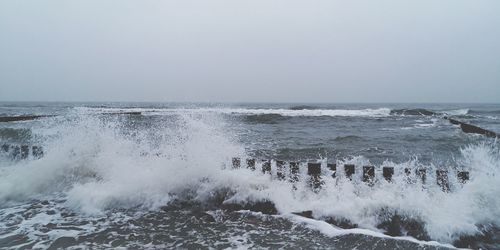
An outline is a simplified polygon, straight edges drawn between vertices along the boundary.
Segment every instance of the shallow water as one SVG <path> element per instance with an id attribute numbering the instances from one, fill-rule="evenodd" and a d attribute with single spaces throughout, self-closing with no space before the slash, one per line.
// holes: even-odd
<path id="1" fill-rule="evenodd" d="M 500 191 L 500 180 L 496 173 L 500 167 L 499 142 L 480 135 L 466 134 L 443 117 L 448 116 L 500 133 L 500 105 L 492 104 L 206 104 L 132 103 L 0 103 L 0 115 L 56 115 L 31 121 L 0 123 L 0 144 L 19 145 L 35 145 L 43 147 L 43 157 L 13 158 L 10 152 L 0 151 L 0 248 L 37 248 L 77 246 L 89 248 L 125 247 L 162 248 L 171 247 L 184 248 L 329 248 L 352 249 L 417 248 L 428 249 L 453 247 L 499 248 L 500 202 L 496 194 Z M 278 213 L 272 215 L 231 210 L 229 204 L 257 204 L 264 201 L 271 202 Z M 283 181 L 278 174 L 275 160 L 301 161 L 298 182 L 291 182 L 291 174 L 286 163 Z M 318 162 L 322 164 L 320 189 L 312 190 L 306 162 Z M 375 182 L 370 184 L 362 182 L 362 167 L 366 165 L 375 165 Z M 449 193 L 436 184 L 437 169 L 448 171 Z M 395 172 L 391 183 L 382 178 L 382 166 L 394 166 Z M 346 163 L 356 164 L 356 172 L 350 181 L 341 167 Z M 262 163 L 259 159 L 273 159 L 271 175 L 261 173 Z M 407 177 L 404 168 L 427 170 L 424 183 L 414 171 Z M 471 179 L 464 184 L 457 178 L 457 171 L 468 171 Z M 245 168 L 247 158 L 257 158 L 256 171 Z M 232 157 L 242 158 L 242 169 L 232 169 Z M 338 168 L 334 179 L 326 163 L 336 163 Z M 292 214 L 310 210 L 309 219 Z M 141 115 L 115 114 L 124 112 L 141 112 Z"/>

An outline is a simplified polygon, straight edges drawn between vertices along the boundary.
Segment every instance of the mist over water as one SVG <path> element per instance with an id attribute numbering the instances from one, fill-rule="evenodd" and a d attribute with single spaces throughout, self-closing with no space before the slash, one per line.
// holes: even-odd
<path id="1" fill-rule="evenodd" d="M 62 246 L 107 247 L 188 248 L 195 247 L 236 248 L 285 246 L 290 248 L 332 246 L 340 248 L 374 248 L 393 247 L 416 248 L 479 247 L 494 248 L 499 246 L 500 205 L 499 192 L 500 147 L 497 140 L 464 133 L 441 117 L 450 116 L 499 132 L 500 105 L 455 105 L 287 104 L 244 104 L 222 105 L 190 104 L 14 104 L 1 104 L 0 113 L 7 115 L 22 114 L 54 114 L 58 116 L 31 121 L 0 124 L 1 144 L 26 144 L 43 146 L 44 154 L 42 158 L 14 159 L 0 151 L 0 246 L 5 248 Z M 285 180 L 278 179 L 275 161 L 270 175 L 261 173 L 262 162 L 258 161 L 255 172 L 245 167 L 247 158 L 301 161 L 299 181 L 293 184 L 287 171 Z M 231 204 L 245 205 L 265 201 L 273 202 L 278 215 L 232 211 L 225 208 Z M 321 179 L 323 183 L 320 190 L 311 190 L 306 162 L 322 162 Z M 435 172 L 438 168 L 448 170 L 450 192 L 443 192 L 436 182 Z M 361 166 L 375 165 L 375 181 L 372 186 L 362 182 Z M 407 179 L 404 168 L 428 170 L 425 183 L 413 174 Z M 394 166 L 395 172 L 392 183 L 382 178 L 382 166 Z M 356 173 L 349 181 L 341 167 L 348 163 L 356 164 Z M 470 180 L 464 184 L 457 179 L 456 171 L 470 171 Z M 242 158 L 242 169 L 232 169 L 232 157 Z M 335 179 L 325 163 L 336 163 L 338 167 Z M 312 211 L 312 219 L 303 218 L 292 213 Z M 120 112 L 141 112 L 141 116 L 113 114 Z M 390 230 L 394 224 L 401 229 L 397 234 Z"/>

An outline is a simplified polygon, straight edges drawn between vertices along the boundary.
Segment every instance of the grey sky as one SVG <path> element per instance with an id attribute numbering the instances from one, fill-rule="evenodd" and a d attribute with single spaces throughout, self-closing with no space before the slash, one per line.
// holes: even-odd
<path id="1" fill-rule="evenodd" d="M 325 102 L 500 102 L 500 1 L 445 0 L 433 1 L 346 1 L 242 0 L 212 1 L 201 0 L 155 1 L 102 0 L 96 1 L 44 1 L 0 0 L 0 101 L 222 101 Z"/>

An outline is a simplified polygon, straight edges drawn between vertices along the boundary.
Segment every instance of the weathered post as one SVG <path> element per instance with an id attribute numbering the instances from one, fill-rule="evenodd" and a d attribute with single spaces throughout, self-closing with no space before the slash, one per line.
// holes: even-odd
<path id="1" fill-rule="evenodd" d="M 386 181 L 391 182 L 392 182 L 392 177 L 394 173 L 394 168 L 392 167 L 383 167 L 383 177 L 384 177 Z"/>
<path id="2" fill-rule="evenodd" d="M 363 182 L 367 182 L 371 184 L 373 184 L 375 175 L 375 170 L 374 166 L 363 166 Z"/>
<path id="3" fill-rule="evenodd" d="M 295 182 L 299 181 L 299 163 L 297 162 L 291 162 L 289 163 L 290 171 L 290 182 Z"/>
<path id="4" fill-rule="evenodd" d="M 446 192 L 450 191 L 448 178 L 447 171 L 445 170 L 436 170 L 436 178 L 437 184 L 441 187 L 444 192 Z"/>
<path id="5" fill-rule="evenodd" d="M 421 180 L 423 185 L 424 183 L 425 185 L 426 179 L 426 169 L 420 168 L 421 169 L 417 169 L 416 172 L 417 178 L 418 176 Z"/>
<path id="6" fill-rule="evenodd" d="M 43 151 L 41 147 L 37 146 L 32 146 L 32 155 L 36 158 L 41 158 L 43 155 Z"/>
<path id="7" fill-rule="evenodd" d="M 285 162 L 281 160 L 277 160 L 276 162 L 277 170 L 277 176 L 278 180 L 284 180 L 285 178 L 285 170 L 284 165 L 285 167 Z"/>
<path id="8" fill-rule="evenodd" d="M 460 183 L 465 184 L 468 180 L 469 182 L 469 172 L 467 171 L 460 171 L 457 173 L 457 177 Z"/>
<path id="9" fill-rule="evenodd" d="M 409 168 L 405 168 L 404 170 L 406 175 L 409 176 L 411 175 L 411 169 Z"/>
<path id="10" fill-rule="evenodd" d="M 232 163 L 233 169 L 237 169 L 240 168 L 241 164 L 241 159 L 236 157 L 235 157 L 233 158 L 232 159 Z"/>
<path id="11" fill-rule="evenodd" d="M 351 180 L 352 180 L 352 176 L 355 172 L 355 165 L 353 164 L 345 164 L 344 166 L 345 176 Z"/>
<path id="12" fill-rule="evenodd" d="M 233 164 L 233 168 L 235 169 L 240 168 L 241 164 L 241 159 L 237 157 L 234 157 L 232 160 Z"/>
<path id="13" fill-rule="evenodd" d="M 271 161 L 269 160 L 264 160 L 263 164 L 262 165 L 262 172 L 265 173 L 271 174 Z"/>
<path id="14" fill-rule="evenodd" d="M 321 163 L 308 163 L 308 175 L 310 176 L 311 186 L 315 192 L 316 191 L 321 187 Z"/>
<path id="15" fill-rule="evenodd" d="M 256 162 L 255 159 L 248 159 L 246 160 L 247 166 L 247 168 L 253 170 L 255 170 L 255 166 Z"/>
<path id="16" fill-rule="evenodd" d="M 405 178 L 406 182 L 410 184 L 414 184 L 415 182 L 411 175 L 412 172 L 410 168 L 405 168 L 404 170 L 405 174 Z"/>
<path id="17" fill-rule="evenodd" d="M 3 152 L 8 153 L 9 149 L 9 145 L 5 144 L 3 144 L 2 147 L 1 146 Z"/>
<path id="18" fill-rule="evenodd" d="M 17 159 L 20 154 L 20 147 L 16 145 L 17 146 L 11 146 L 12 150 L 11 156 L 13 157 L 11 158 Z"/>
<path id="19" fill-rule="evenodd" d="M 21 159 L 24 159 L 28 158 L 29 154 L 29 146 L 27 145 L 22 145 L 20 151 L 21 149 L 21 155 L 20 153 Z"/>
<path id="20" fill-rule="evenodd" d="M 335 178 L 336 176 L 336 170 L 337 166 L 336 163 L 327 163 L 327 168 L 331 170 L 333 172 L 332 174 L 332 178 Z"/>

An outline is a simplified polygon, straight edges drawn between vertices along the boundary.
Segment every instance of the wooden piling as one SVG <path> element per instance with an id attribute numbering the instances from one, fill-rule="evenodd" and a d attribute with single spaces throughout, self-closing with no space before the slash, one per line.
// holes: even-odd
<path id="1" fill-rule="evenodd" d="M 460 171 L 457 173 L 457 177 L 460 183 L 465 184 L 468 180 L 469 182 L 469 172 L 467 171 Z"/>
<path id="2" fill-rule="evenodd" d="M 271 161 L 269 160 L 266 161 L 265 159 L 262 165 L 262 172 L 265 173 L 271 174 Z"/>
<path id="3" fill-rule="evenodd" d="M 22 145 L 20 148 L 20 155 L 21 159 L 25 159 L 28 158 L 29 154 L 29 146 L 27 145 Z"/>
<path id="4" fill-rule="evenodd" d="M 37 158 L 41 158 L 43 155 L 43 151 L 41 147 L 39 146 L 32 146 L 32 153 L 33 157 Z"/>
<path id="5" fill-rule="evenodd" d="M 416 179 L 412 178 L 412 172 L 410 168 L 406 168 L 404 169 L 405 175 L 405 179 L 407 183 L 411 184 L 415 184 L 415 180 Z"/>
<path id="6" fill-rule="evenodd" d="M 404 171 L 407 176 L 410 176 L 411 174 L 411 169 L 409 168 L 405 168 Z"/>
<path id="7" fill-rule="evenodd" d="M 311 186 L 313 189 L 314 190 L 318 190 L 321 186 L 321 163 L 308 163 L 308 175 L 310 176 Z"/>
<path id="8" fill-rule="evenodd" d="M 240 168 L 241 164 L 241 159 L 236 157 L 235 157 L 233 158 L 232 159 L 232 163 L 233 169 L 237 169 Z"/>
<path id="9" fill-rule="evenodd" d="M 416 169 L 416 174 L 419 178 L 420 177 L 421 180 L 424 185 L 426 181 L 426 169 L 420 168 L 421 169 Z"/>
<path id="10" fill-rule="evenodd" d="M 8 153 L 9 149 L 9 145 L 5 144 L 4 143 L 1 147 L 2 151 L 6 153 Z"/>
<path id="11" fill-rule="evenodd" d="M 336 171 L 337 167 L 336 163 L 327 163 L 327 168 L 331 170 L 333 172 L 332 174 L 332 178 L 335 178 L 336 176 Z"/>
<path id="12" fill-rule="evenodd" d="M 255 170 L 255 166 L 256 162 L 255 159 L 248 159 L 246 160 L 247 166 L 247 168 L 253 170 Z"/>
<path id="13" fill-rule="evenodd" d="M 284 180 L 285 178 L 285 161 L 279 160 L 276 161 L 277 173 L 276 171 L 278 180 Z"/>
<path id="14" fill-rule="evenodd" d="M 374 166 L 363 166 L 363 182 L 373 183 L 374 182 L 375 174 L 375 170 Z"/>
<path id="15" fill-rule="evenodd" d="M 436 170 L 436 178 L 437 184 L 441 187 L 444 192 L 448 192 L 450 191 L 448 178 L 448 174 L 446 170 Z"/>
<path id="16" fill-rule="evenodd" d="M 386 181 L 391 182 L 392 182 L 392 177 L 394 173 L 394 168 L 392 167 L 383 167 L 383 177 L 384 177 Z"/>
<path id="17" fill-rule="evenodd" d="M 299 163 L 297 162 L 291 162 L 289 163 L 290 173 L 290 182 L 295 182 L 299 181 Z"/>
<path id="18" fill-rule="evenodd" d="M 321 163 L 308 163 L 308 175 L 320 175 L 321 173 Z"/>
<path id="19" fill-rule="evenodd" d="M 352 176 L 355 172 L 355 165 L 353 164 L 345 164 L 344 166 L 345 176 L 351 180 L 352 180 Z"/>
<path id="20" fill-rule="evenodd" d="M 10 154 L 12 158 L 17 159 L 21 153 L 20 147 L 16 145 L 14 146 L 13 144 L 11 147 L 11 152 Z"/>

